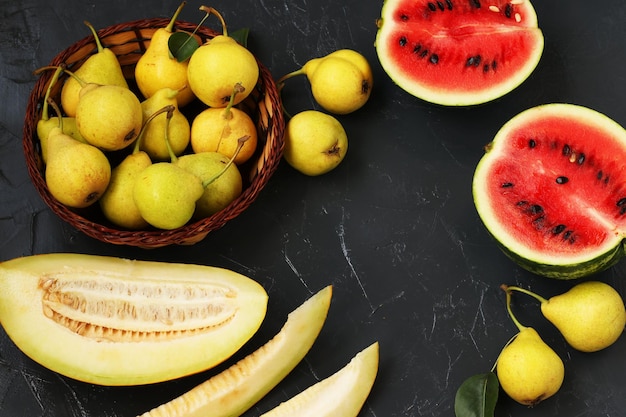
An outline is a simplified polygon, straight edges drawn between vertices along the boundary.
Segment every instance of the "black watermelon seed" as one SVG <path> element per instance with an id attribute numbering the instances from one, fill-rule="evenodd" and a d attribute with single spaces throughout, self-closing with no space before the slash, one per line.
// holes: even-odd
<path id="1" fill-rule="evenodd" d="M 530 148 L 532 149 L 535 148 L 537 144 L 535 140 L 534 139 L 530 139 L 528 142 L 529 149 Z"/>
<path id="2" fill-rule="evenodd" d="M 506 183 L 502 183 L 501 187 L 504 188 L 508 188 L 513 187 L 514 184 L 510 182 L 504 182 Z"/>
<path id="3" fill-rule="evenodd" d="M 535 204 L 530 207 L 529 210 L 531 214 L 538 214 L 543 212 L 543 207 Z"/>
<path id="4" fill-rule="evenodd" d="M 572 151 L 569 145 L 564 145 L 564 146 L 562 150 L 562 154 L 565 156 L 570 156 L 572 152 Z"/>
<path id="5" fill-rule="evenodd" d="M 569 239 L 573 232 L 574 231 L 568 230 L 563 234 L 563 239 L 565 240 Z"/>
<path id="6" fill-rule="evenodd" d="M 624 197 L 617 201 L 617 203 L 616 203 L 618 207 L 621 207 L 626 205 L 626 197 Z"/>
<path id="7" fill-rule="evenodd" d="M 556 178 L 556 183 L 559 184 L 564 184 L 568 182 L 570 180 L 566 177 L 564 176 L 560 176 Z"/>
<path id="8" fill-rule="evenodd" d="M 561 233 L 565 230 L 566 226 L 562 224 L 560 224 L 556 226 L 552 229 L 552 232 L 556 235 L 560 234 Z"/>
<path id="9" fill-rule="evenodd" d="M 532 221 L 532 222 L 538 230 L 539 229 L 543 228 L 544 220 L 545 222 L 545 218 L 544 216 L 540 216 L 538 217 Z"/>
<path id="10" fill-rule="evenodd" d="M 424 49 L 419 55 L 420 58 L 422 58 L 426 57 L 429 53 L 430 52 L 426 49 Z"/>
<path id="11" fill-rule="evenodd" d="M 603 173 L 600 169 L 596 175 L 597 179 L 600 180 L 601 180 L 603 176 Z"/>
<path id="12" fill-rule="evenodd" d="M 407 42 L 408 42 L 406 37 L 405 36 L 401 36 L 403 37 L 400 37 L 399 42 L 400 46 L 402 47 L 406 46 Z"/>
<path id="13" fill-rule="evenodd" d="M 513 8 L 511 4 L 510 3 L 506 5 L 505 10 L 505 15 L 507 18 L 511 18 L 512 14 L 512 10 Z"/>
<path id="14" fill-rule="evenodd" d="M 491 66 L 492 70 L 495 71 L 497 70 L 497 63 L 494 59 L 494 61 L 492 61 Z"/>
<path id="15" fill-rule="evenodd" d="M 452 0 L 446 0 L 446 3 L 449 10 L 452 10 L 453 9 L 453 5 Z"/>
<path id="16" fill-rule="evenodd" d="M 403 21 L 407 21 L 409 20 L 409 16 L 405 14 L 402 14 L 400 17 L 401 20 Z"/>
<path id="17" fill-rule="evenodd" d="M 585 159 L 585 155 L 584 153 L 580 153 L 576 161 L 579 165 L 582 165 L 584 163 Z"/>
<path id="18" fill-rule="evenodd" d="M 422 47 L 421 44 L 416 44 L 418 45 L 415 45 L 413 49 L 413 53 L 419 53 Z"/>
<path id="19" fill-rule="evenodd" d="M 603 181 L 605 185 L 608 184 L 609 180 L 609 176 L 607 176 L 603 179 L 605 180 Z"/>
<path id="20" fill-rule="evenodd" d="M 437 54 L 432 54 L 429 59 L 429 61 L 433 64 L 437 64 L 439 62 L 439 58 Z"/>
<path id="21" fill-rule="evenodd" d="M 444 11 L 445 10 L 445 6 L 444 5 L 441 1 L 437 1 L 437 5 L 441 11 Z"/>
<path id="22" fill-rule="evenodd" d="M 437 6 L 433 3 L 429 2 L 428 4 L 428 8 L 432 11 L 433 11 L 433 12 L 437 10 Z"/>
<path id="23" fill-rule="evenodd" d="M 626 206 L 622 206 L 621 208 L 620 206 L 620 210 L 619 214 L 622 215 L 626 214 Z"/>
<path id="24" fill-rule="evenodd" d="M 483 72 L 486 73 L 488 72 L 490 68 L 489 64 L 485 64 L 483 67 Z"/>
<path id="25" fill-rule="evenodd" d="M 478 0 L 470 0 L 470 5 L 474 6 L 472 7 L 480 8 L 481 6 L 480 1 Z"/>

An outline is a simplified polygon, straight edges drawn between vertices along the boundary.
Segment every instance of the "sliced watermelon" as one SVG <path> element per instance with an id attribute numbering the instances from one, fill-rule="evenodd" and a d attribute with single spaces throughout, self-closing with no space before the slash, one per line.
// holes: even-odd
<path id="1" fill-rule="evenodd" d="M 526 80 L 536 67 L 543 52 L 544 40 L 543 35 L 537 24 L 537 16 L 530 0 L 384 0 L 376 41 L 376 49 L 382 66 L 392 80 L 412 95 L 427 101 L 444 105 L 473 105 L 493 100 L 509 92 Z"/>
<path id="2" fill-rule="evenodd" d="M 626 129 L 603 114 L 582 106 L 556 103 L 539 106 L 520 113 L 503 126 L 486 149 L 486 153 L 476 167 L 473 183 L 474 202 L 479 215 L 489 231 L 501 245 L 507 254 L 527 269 L 538 274 L 558 278 L 577 278 L 593 274 L 609 267 L 619 260 L 623 254 L 623 242 L 626 226 Z"/>

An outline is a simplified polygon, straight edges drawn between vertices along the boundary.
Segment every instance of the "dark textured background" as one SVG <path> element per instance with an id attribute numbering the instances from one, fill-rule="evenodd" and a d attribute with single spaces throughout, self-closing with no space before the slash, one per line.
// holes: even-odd
<path id="1" fill-rule="evenodd" d="M 342 48 L 353 48 L 363 53 L 373 65 L 375 83 L 370 102 L 358 112 L 340 118 L 351 140 L 347 158 L 335 171 L 318 178 L 304 177 L 283 163 L 255 203 L 242 215 L 195 246 L 147 250 L 109 245 L 86 237 L 56 218 L 38 196 L 28 177 L 21 146 L 26 101 L 35 79 L 31 71 L 49 62 L 59 51 L 89 34 L 82 20 L 89 20 L 98 28 L 136 19 L 170 16 L 179 3 L 150 1 L 0 0 L 0 223 L 0 260 L 38 253 L 66 251 L 224 266 L 258 280 L 270 294 L 268 317 L 259 331 L 237 358 L 261 345 L 281 327 L 287 313 L 324 285 L 334 284 L 335 292 L 328 320 L 317 342 L 301 365 L 246 416 L 256 416 L 339 369 L 357 352 L 377 339 L 381 345 L 380 375 L 360 416 L 453 416 L 453 397 L 460 383 L 472 374 L 489 371 L 503 345 L 517 331 L 507 315 L 500 283 L 517 283 L 548 296 L 567 290 L 572 284 L 537 277 L 516 267 L 496 248 L 475 213 L 471 193 L 471 178 L 484 146 L 510 117 L 531 106 L 558 101 L 589 106 L 626 125 L 626 4 L 621 0 L 594 2 L 579 0 L 535 1 L 547 45 L 537 71 L 519 88 L 495 102 L 473 108 L 441 108 L 413 98 L 394 85 L 380 68 L 373 44 L 382 0 L 273 0 L 219 1 L 209 4 L 222 11 L 231 29 L 250 27 L 250 47 L 277 78 L 317 56 Z M 134 416 L 176 396 L 212 375 L 215 371 L 149 387 L 112 388 L 88 385 L 56 375 L 26 358 L 2 333 L 0 337 L 0 417 Z M 572 350 L 540 315 L 537 303 L 520 296 L 514 307 L 521 321 L 537 330 L 565 361 L 566 377 L 560 393 L 531 410 L 501 396 L 496 414 L 501 417 L 545 416 L 618 417 L 626 411 L 626 337 L 602 353 L 584 354 Z M 284 93 L 285 104 L 292 113 L 315 106 L 304 78 L 292 81 Z M 595 278 L 611 283 L 624 295 L 626 291 L 624 262 Z M 200 20 L 199 1 L 190 0 L 180 19 L 196 22 Z"/>

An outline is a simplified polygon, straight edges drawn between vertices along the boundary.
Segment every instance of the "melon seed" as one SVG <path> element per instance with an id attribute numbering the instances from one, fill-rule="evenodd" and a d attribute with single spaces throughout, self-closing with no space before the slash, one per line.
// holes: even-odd
<path id="1" fill-rule="evenodd" d="M 452 0 L 446 0 L 446 2 L 448 10 L 452 10 L 453 9 L 453 5 Z"/>
<path id="2" fill-rule="evenodd" d="M 166 340 L 206 332 L 219 327 L 231 320 L 236 313 L 236 306 L 233 299 L 236 295 L 232 289 L 212 284 L 208 284 L 191 288 L 181 284 L 164 285 L 151 282 L 139 283 L 128 283 L 114 276 L 99 275 L 93 278 L 76 277 L 66 273 L 45 276 L 40 280 L 39 287 L 42 292 L 42 307 L 44 315 L 58 324 L 82 336 L 99 340 L 107 340 L 124 342 L 148 340 Z"/>
<path id="3" fill-rule="evenodd" d="M 437 3 L 437 5 L 442 12 L 443 10 L 444 12 L 445 8 L 444 4 L 440 1 L 438 0 Z"/>
<path id="4" fill-rule="evenodd" d="M 562 155 L 566 156 L 570 156 L 572 152 L 571 148 L 568 144 L 564 145 L 562 151 Z"/>
<path id="5" fill-rule="evenodd" d="M 536 147 L 536 141 L 533 139 L 529 139 L 528 143 L 529 147 L 530 148 L 532 149 Z"/>
<path id="6" fill-rule="evenodd" d="M 439 60 L 439 58 L 437 54 L 431 54 L 429 60 L 432 64 L 438 64 Z"/>
<path id="7" fill-rule="evenodd" d="M 514 184 L 510 182 L 506 182 L 501 185 L 502 188 L 508 188 L 513 187 Z"/>
<path id="8" fill-rule="evenodd" d="M 401 36 L 403 37 L 400 37 L 399 41 L 399 45 L 402 47 L 406 46 L 406 45 L 408 41 L 406 37 L 405 36 Z"/>
<path id="9" fill-rule="evenodd" d="M 431 2 L 428 3 L 428 7 L 432 12 L 433 10 L 433 12 L 437 10 L 437 6 L 433 3 Z"/>
<path id="10" fill-rule="evenodd" d="M 616 203 L 618 207 L 622 207 L 626 206 L 626 197 L 625 197 L 621 198 L 621 199 L 616 202 L 618 203 Z"/>
<path id="11" fill-rule="evenodd" d="M 569 181 L 568 177 L 562 176 L 560 176 L 556 178 L 556 183 L 559 184 L 564 184 L 568 182 Z"/>
<path id="12" fill-rule="evenodd" d="M 473 66 L 476 67 L 480 65 L 481 59 L 482 59 L 480 55 L 475 55 L 477 56 L 471 56 L 467 59 L 466 64 L 467 67 Z"/>
<path id="13" fill-rule="evenodd" d="M 557 235 L 563 232 L 566 228 L 566 226 L 562 224 L 560 224 L 556 226 L 552 229 L 552 232 L 556 235 Z"/>
<path id="14" fill-rule="evenodd" d="M 480 8 L 481 6 L 481 4 L 479 0 L 470 0 L 470 6 L 477 7 L 475 8 Z"/>
<path id="15" fill-rule="evenodd" d="M 497 6 L 493 5 L 491 5 L 490 7 L 489 5 L 489 10 L 493 12 L 499 13 L 500 11 L 500 10 Z"/>
<path id="16" fill-rule="evenodd" d="M 576 160 L 576 163 L 577 161 L 578 165 L 582 165 L 584 163 L 585 159 L 585 154 L 581 152 Z"/>

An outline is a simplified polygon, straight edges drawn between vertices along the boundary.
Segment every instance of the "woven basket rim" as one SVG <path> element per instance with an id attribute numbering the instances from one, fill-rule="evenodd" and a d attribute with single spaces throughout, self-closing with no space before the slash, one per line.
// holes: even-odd
<path id="1" fill-rule="evenodd" d="M 254 175 L 249 184 L 229 206 L 207 218 L 193 221 L 179 228 L 171 230 L 151 229 L 141 231 L 121 229 L 111 225 L 98 223 L 61 204 L 51 196 L 47 188 L 40 166 L 41 162 L 35 144 L 39 140 L 36 136 L 36 125 L 40 111 L 41 99 L 47 83 L 51 75 L 42 74 L 36 82 L 28 101 L 23 132 L 23 149 L 27 164 L 28 173 L 35 187 L 44 201 L 56 215 L 85 234 L 103 242 L 147 248 L 153 248 L 176 244 L 193 244 L 203 239 L 210 232 L 220 228 L 247 209 L 267 183 L 277 168 L 283 154 L 285 123 L 279 91 L 269 70 L 255 55 L 259 68 L 259 82 L 263 89 L 259 101 L 270 104 L 269 115 L 270 121 L 259 160 L 253 167 Z M 142 30 L 162 28 L 168 24 L 170 18 L 150 18 L 121 23 L 96 30 L 104 46 L 108 48 L 111 37 L 122 32 L 136 31 L 139 38 Z M 58 65 L 81 48 L 95 42 L 93 35 L 88 35 L 58 53 L 51 61 L 49 65 Z M 217 32 L 209 28 L 201 27 L 196 31 L 203 41 L 216 36 Z M 175 28 L 185 30 L 193 30 L 197 24 L 178 20 Z"/>

